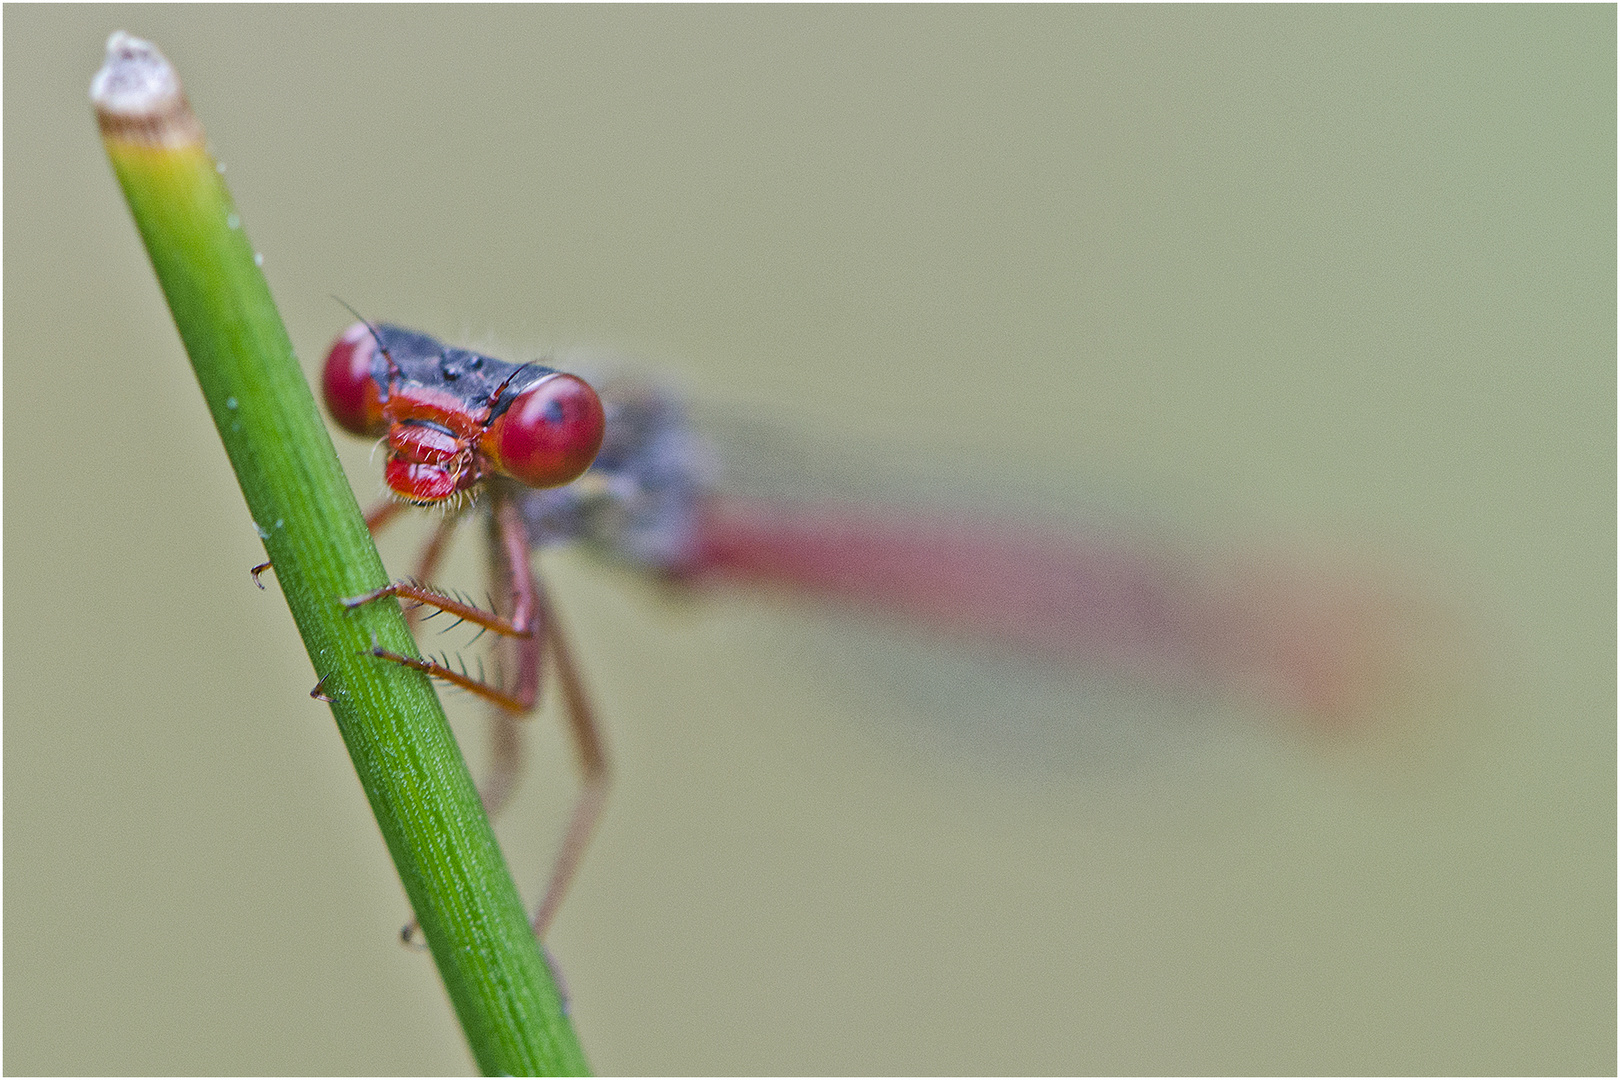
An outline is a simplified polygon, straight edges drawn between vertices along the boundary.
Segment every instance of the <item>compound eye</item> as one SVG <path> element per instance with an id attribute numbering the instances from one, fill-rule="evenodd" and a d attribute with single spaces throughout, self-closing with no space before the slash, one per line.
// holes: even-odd
<path id="1" fill-rule="evenodd" d="M 542 488 L 561 486 L 577 478 L 591 465 L 602 443 L 605 426 L 604 410 L 596 393 L 580 377 L 557 372 L 517 397 L 509 408 L 490 426 L 483 438 L 481 446 L 503 472 L 531 487 Z"/>
<path id="2" fill-rule="evenodd" d="M 369 327 L 362 322 L 353 325 L 334 343 L 326 358 L 323 374 L 323 392 L 326 405 L 334 420 L 347 431 L 361 436 L 377 436 L 383 434 L 389 426 L 382 413 L 382 392 L 374 376 L 374 363 L 378 346 Z"/>

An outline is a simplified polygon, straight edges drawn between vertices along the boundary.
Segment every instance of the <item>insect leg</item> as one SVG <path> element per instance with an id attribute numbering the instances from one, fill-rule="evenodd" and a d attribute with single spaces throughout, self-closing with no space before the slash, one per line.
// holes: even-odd
<path id="1" fill-rule="evenodd" d="M 504 501 L 497 506 L 493 519 L 495 560 L 491 578 L 515 599 L 515 619 L 521 614 L 535 622 L 535 637 L 512 642 L 519 654 L 517 686 L 538 696 L 543 640 L 554 663 L 570 738 L 574 745 L 583 782 L 542 899 L 532 922 L 536 935 L 542 937 L 571 882 L 602 810 L 610 777 L 603 737 L 571 650 L 539 578 L 532 567 L 528 532 L 514 502 Z M 494 715 L 492 787 L 498 777 L 508 774 L 515 779 L 519 744 L 518 717 L 507 712 Z"/>
<path id="2" fill-rule="evenodd" d="M 497 706 L 490 715 L 490 769 L 477 788 L 487 815 L 493 820 L 508 802 L 522 768 L 522 734 L 520 721 L 538 698 L 541 635 L 532 632 L 524 637 L 509 637 L 508 651 L 517 652 L 518 679 L 511 694 L 500 697 L 482 694 Z M 533 576 L 529 569 L 527 538 L 523 533 L 521 546 L 501 542 L 503 512 L 513 519 L 520 530 L 523 526 L 511 504 L 504 500 L 496 505 L 490 573 L 495 595 L 513 595 L 513 622 L 522 619 L 525 626 L 533 619 L 535 608 Z M 418 578 L 426 581 L 434 570 L 457 523 L 454 517 L 441 523 L 421 555 Z M 419 924 L 414 919 L 401 930 L 401 941 L 411 946 Z M 414 617 L 420 609 L 415 607 L 406 614 Z"/>
<path id="3" fill-rule="evenodd" d="M 393 499 L 389 499 L 382 502 L 366 513 L 365 520 L 368 529 L 374 536 L 383 528 L 390 523 L 405 509 L 407 504 Z"/>
<path id="4" fill-rule="evenodd" d="M 441 520 L 419 557 L 414 580 L 421 583 L 433 580 L 439 564 L 460 521 L 459 515 L 451 515 Z M 414 632 L 422 620 L 422 605 L 416 604 L 408 607 L 405 613 L 408 624 Z"/>
<path id="5" fill-rule="evenodd" d="M 509 691 L 492 685 L 438 661 L 406 656 L 375 645 L 368 651 L 373 656 L 409 667 L 472 692 L 504 709 L 521 714 L 531 709 L 537 695 L 539 637 L 533 625 L 535 605 L 527 577 L 517 579 L 523 588 L 516 590 L 516 600 L 511 618 L 485 610 L 415 581 L 397 581 L 359 596 L 344 599 L 339 602 L 351 610 L 391 595 L 438 609 L 503 636 L 533 645 L 518 645 L 519 658 L 535 654 L 533 658 L 519 663 L 519 679 Z M 423 553 L 423 566 L 429 568 L 439 560 L 455 520 L 443 522 Z M 370 516 L 379 528 L 394 516 L 386 503 Z M 503 500 L 496 506 L 496 514 L 507 513 L 521 527 L 516 509 Z M 527 563 L 527 545 L 523 549 L 523 561 Z"/>
<path id="6" fill-rule="evenodd" d="M 570 735 L 575 746 L 582 778 L 582 789 L 576 801 L 542 901 L 533 919 L 533 927 L 537 937 L 542 937 L 564 896 L 600 816 L 610 782 L 610 772 L 602 732 L 565 637 L 543 593 L 539 595 L 546 612 L 547 637 L 561 692 Z"/>
<path id="7" fill-rule="evenodd" d="M 353 609 L 389 596 L 394 596 L 436 608 L 503 636 L 519 639 L 526 639 L 534 636 L 529 617 L 521 620 L 515 615 L 510 619 L 488 611 L 427 586 L 411 581 L 398 581 L 356 597 L 345 598 L 339 601 L 346 608 Z M 461 679 L 447 678 L 458 685 L 464 685 Z"/>
<path id="8" fill-rule="evenodd" d="M 526 641 L 534 638 L 534 628 L 483 610 L 430 588 L 410 582 L 396 582 L 369 593 L 340 601 L 346 607 L 352 609 L 390 595 L 416 601 L 420 604 L 434 607 L 501 635 Z M 412 668 L 473 693 L 503 708 L 519 713 L 528 711 L 534 704 L 534 687 L 520 685 L 509 692 L 462 671 L 458 671 L 439 661 L 408 656 L 390 651 L 374 644 L 369 651 L 372 656 Z"/>
<path id="9" fill-rule="evenodd" d="M 496 505 L 490 521 L 489 578 L 494 596 L 511 598 L 514 624 L 520 622 L 533 630 L 528 637 L 505 640 L 496 650 L 515 673 L 512 685 L 512 696 L 532 706 L 539 699 L 542 664 L 543 625 L 545 610 L 539 603 L 539 586 L 530 561 L 531 552 L 527 531 L 514 502 L 502 498 Z M 522 733 L 519 723 L 527 711 L 498 708 L 491 713 L 489 772 L 481 788 L 487 813 L 493 817 L 503 808 L 520 774 L 522 763 Z"/>

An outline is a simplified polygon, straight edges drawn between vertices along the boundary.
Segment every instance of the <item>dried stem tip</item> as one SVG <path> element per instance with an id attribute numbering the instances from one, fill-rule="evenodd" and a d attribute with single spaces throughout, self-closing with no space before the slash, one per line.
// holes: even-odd
<path id="1" fill-rule="evenodd" d="M 90 94 L 103 138 L 156 148 L 175 148 L 203 143 L 204 134 L 186 99 L 175 69 L 154 45 L 118 30 L 108 38 L 105 63 L 92 79 Z"/>

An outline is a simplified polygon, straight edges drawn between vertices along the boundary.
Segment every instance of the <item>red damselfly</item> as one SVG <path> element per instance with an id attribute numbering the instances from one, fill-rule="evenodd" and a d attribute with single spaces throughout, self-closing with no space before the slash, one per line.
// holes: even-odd
<path id="1" fill-rule="evenodd" d="M 352 433 L 386 438 L 389 500 L 367 516 L 375 532 L 410 504 L 445 508 L 411 578 L 346 602 L 354 606 L 390 595 L 444 611 L 498 635 L 502 677 L 489 682 L 440 661 L 373 652 L 475 692 L 493 705 L 493 761 L 480 792 L 492 816 L 506 803 L 518 771 L 519 722 L 537 701 L 544 662 L 550 659 L 584 781 L 533 924 L 542 935 L 569 884 L 603 805 L 609 770 L 602 736 L 570 647 L 530 558 L 535 549 L 579 543 L 636 570 L 693 588 L 726 583 L 785 587 L 1088 669 L 1261 700 L 1334 726 L 1355 718 L 1393 667 L 1390 611 L 1367 591 L 1290 578 L 1271 564 L 1202 561 L 1138 539 L 1081 537 L 1075 530 L 947 510 L 911 511 L 847 500 L 750 498 L 722 493 L 709 447 L 674 394 L 635 379 L 605 380 L 596 387 L 540 364 L 508 364 L 398 327 L 360 322 L 340 336 L 325 361 L 324 395 L 335 420 Z M 474 512 L 483 518 L 489 536 L 492 607 L 487 611 L 428 585 L 456 525 Z"/>

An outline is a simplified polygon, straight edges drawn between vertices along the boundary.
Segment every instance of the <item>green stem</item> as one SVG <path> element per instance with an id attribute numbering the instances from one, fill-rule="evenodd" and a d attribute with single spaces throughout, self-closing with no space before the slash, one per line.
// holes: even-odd
<path id="1" fill-rule="evenodd" d="M 412 655 L 415 648 L 396 601 L 346 611 L 338 601 L 385 584 L 385 574 L 235 209 L 172 68 L 155 47 L 118 32 L 109 40 L 106 64 L 91 85 L 103 139 L 269 558 L 361 781 L 479 1067 L 487 1074 L 580 1074 L 586 1065 L 462 757 L 427 677 L 365 655 L 373 644 Z"/>

